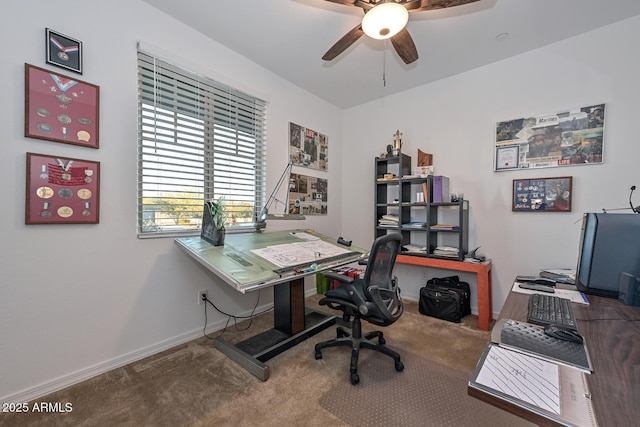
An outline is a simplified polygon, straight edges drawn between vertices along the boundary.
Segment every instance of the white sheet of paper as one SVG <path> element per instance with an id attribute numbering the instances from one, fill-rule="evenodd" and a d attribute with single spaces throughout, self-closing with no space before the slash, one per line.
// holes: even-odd
<path id="1" fill-rule="evenodd" d="M 269 246 L 265 248 L 252 250 L 253 253 L 280 267 L 285 267 L 317 261 L 350 252 L 350 251 L 320 240 L 314 240 Z"/>
<path id="2" fill-rule="evenodd" d="M 569 299 L 572 303 L 584 304 L 589 305 L 589 301 L 585 294 L 577 290 L 559 289 L 556 288 L 554 293 L 547 293 L 533 290 L 523 289 L 518 286 L 520 282 L 515 282 L 511 291 L 520 293 L 529 294 L 543 294 L 557 296 L 557 297 Z"/>
<path id="3" fill-rule="evenodd" d="M 558 365 L 515 351 L 494 345 L 490 349 L 477 377 L 476 382 L 513 397 L 559 415 L 560 410 L 559 369 Z"/>

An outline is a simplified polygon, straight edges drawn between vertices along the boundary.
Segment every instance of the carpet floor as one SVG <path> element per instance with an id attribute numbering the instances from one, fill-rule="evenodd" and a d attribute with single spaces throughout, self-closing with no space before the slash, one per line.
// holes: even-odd
<path id="1" fill-rule="evenodd" d="M 321 360 L 314 360 L 314 344 L 335 337 L 335 329 L 331 327 L 268 361 L 271 372 L 270 378 L 263 383 L 214 349 L 211 339 L 203 337 L 103 374 L 38 399 L 38 402 L 72 403 L 73 411 L 64 413 L 0 414 L 0 426 L 283 426 L 357 426 L 357 421 L 349 420 L 326 400 L 341 390 L 348 395 L 368 392 L 368 386 L 383 380 L 377 375 L 388 375 L 396 384 L 397 393 L 390 393 L 384 385 L 378 388 L 384 399 L 393 399 L 397 408 L 404 399 L 411 403 L 403 408 L 402 413 L 418 412 L 442 398 L 451 399 L 454 407 L 495 409 L 466 396 L 466 383 L 490 337 L 488 332 L 478 330 L 476 316 L 466 316 L 460 325 L 420 315 L 415 301 L 405 301 L 405 312 L 397 322 L 384 329 L 387 346 L 404 354 L 404 372 L 397 373 L 390 358 L 364 349 L 360 357 L 360 384 L 352 386 L 349 380 L 350 349 L 345 347 L 326 349 Z M 273 318 L 271 312 L 254 319 L 249 329 L 229 328 L 224 334 L 225 340 L 235 343 L 273 326 Z M 523 425 L 519 419 L 508 419 L 521 424 L 496 422 L 497 418 L 459 419 L 451 412 L 448 424 L 432 424 L 428 418 L 421 425 L 480 426 Z M 438 364 L 437 374 L 446 376 L 434 382 L 429 364 Z M 307 298 L 307 306 L 324 309 L 317 304 L 319 296 Z M 378 422 L 373 419 L 369 425 L 404 425 L 396 422 Z M 352 402 L 349 407 L 363 407 L 364 402 Z M 435 383 L 445 387 L 446 392 L 433 387 Z M 364 332 L 374 329 L 363 323 Z M 383 363 L 384 369 L 375 368 L 377 363 Z"/>
<path id="2" fill-rule="evenodd" d="M 340 381 L 320 398 L 320 405 L 352 427 L 393 426 L 403 427 L 446 426 L 467 426 L 480 425 L 480 419 L 483 425 L 500 426 L 526 426 L 531 424 L 519 418 L 467 395 L 468 373 L 424 358 L 406 351 L 399 351 L 406 369 L 401 372 L 395 372 L 393 360 L 383 355 L 373 355 L 358 366 L 358 372 L 367 379 L 354 387 L 347 378 Z"/>

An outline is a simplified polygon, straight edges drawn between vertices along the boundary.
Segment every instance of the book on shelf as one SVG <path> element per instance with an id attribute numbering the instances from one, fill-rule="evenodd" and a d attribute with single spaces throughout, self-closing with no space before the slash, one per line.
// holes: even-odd
<path id="1" fill-rule="evenodd" d="M 379 226 L 387 226 L 394 227 L 398 226 L 399 222 L 399 218 L 397 214 L 385 214 L 381 216 L 381 217 L 378 221 Z"/>
<path id="2" fill-rule="evenodd" d="M 405 228 L 414 228 L 423 229 L 427 227 L 428 225 L 427 223 L 423 222 L 407 222 L 409 223 L 404 223 L 401 225 Z"/>
<path id="3" fill-rule="evenodd" d="M 403 248 L 405 253 L 409 253 L 426 254 L 427 249 L 426 246 L 422 246 L 414 244 L 406 244 L 408 245 L 403 245 Z"/>
<path id="4" fill-rule="evenodd" d="M 425 202 L 429 202 L 430 199 L 429 190 L 427 183 L 428 182 L 424 182 L 422 183 L 423 201 Z"/>
<path id="5" fill-rule="evenodd" d="M 455 225 L 447 224 L 435 224 L 430 226 L 431 229 L 436 230 L 446 230 L 459 231 L 460 227 Z"/>
<path id="6" fill-rule="evenodd" d="M 437 246 L 433 252 L 433 255 L 441 256 L 443 257 L 458 258 L 459 256 L 459 249 L 454 247 L 448 246 Z"/>
<path id="7" fill-rule="evenodd" d="M 450 202 L 449 178 L 445 176 L 435 176 L 433 179 L 433 203 L 441 203 Z"/>

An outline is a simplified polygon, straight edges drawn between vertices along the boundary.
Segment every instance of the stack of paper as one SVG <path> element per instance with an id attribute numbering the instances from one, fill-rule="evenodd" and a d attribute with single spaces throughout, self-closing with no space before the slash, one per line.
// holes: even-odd
<path id="1" fill-rule="evenodd" d="M 435 255 L 443 257 L 456 258 L 460 257 L 459 256 L 459 249 L 455 247 L 447 246 L 437 246 L 433 253 Z"/>
<path id="2" fill-rule="evenodd" d="M 385 214 L 380 218 L 378 222 L 380 226 L 384 226 L 395 227 L 398 225 L 399 221 L 398 215 L 396 214 Z"/>

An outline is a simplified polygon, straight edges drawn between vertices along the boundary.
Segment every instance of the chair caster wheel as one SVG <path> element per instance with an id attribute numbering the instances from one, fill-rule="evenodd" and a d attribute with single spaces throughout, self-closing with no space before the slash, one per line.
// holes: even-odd
<path id="1" fill-rule="evenodd" d="M 359 375 L 356 373 L 352 374 L 351 375 L 351 384 L 354 385 L 358 384 L 360 379 L 359 380 Z"/>
<path id="2" fill-rule="evenodd" d="M 404 370 L 404 366 L 402 362 L 397 362 L 396 361 L 395 366 L 396 371 L 400 372 Z"/>
<path id="3" fill-rule="evenodd" d="M 322 359 L 322 353 L 318 351 L 319 352 L 315 352 L 315 359 L 317 360 Z"/>
<path id="4" fill-rule="evenodd" d="M 386 344 L 386 340 L 382 337 L 379 338 L 379 343 L 380 345 L 384 345 Z"/>

